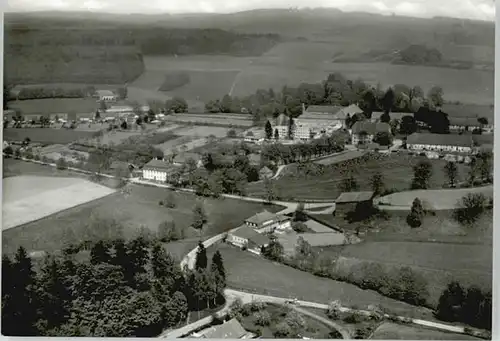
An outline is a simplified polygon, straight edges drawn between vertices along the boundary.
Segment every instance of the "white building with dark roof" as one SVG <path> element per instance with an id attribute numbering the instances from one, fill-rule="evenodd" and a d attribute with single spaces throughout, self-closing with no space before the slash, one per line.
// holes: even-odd
<path id="1" fill-rule="evenodd" d="M 259 233 L 282 232 L 291 229 L 291 219 L 288 217 L 275 214 L 265 210 L 256 214 L 245 220 L 245 225 L 249 226 Z"/>
<path id="2" fill-rule="evenodd" d="M 166 182 L 172 174 L 178 170 L 178 168 L 175 164 L 165 162 L 165 161 L 153 159 L 145 165 L 143 166 L 142 173 L 143 178 L 147 180 Z"/>
<path id="3" fill-rule="evenodd" d="M 472 153 L 474 144 L 473 135 L 442 134 L 422 133 L 414 133 L 407 137 L 406 145 L 408 150 L 419 151 L 455 152 L 462 153 Z"/>

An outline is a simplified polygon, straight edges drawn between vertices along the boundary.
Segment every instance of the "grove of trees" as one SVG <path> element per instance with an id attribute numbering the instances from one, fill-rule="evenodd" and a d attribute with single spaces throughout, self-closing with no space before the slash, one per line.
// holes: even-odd
<path id="1" fill-rule="evenodd" d="M 183 272 L 175 259 L 156 238 L 140 233 L 136 238 L 126 241 L 122 239 L 100 240 L 85 247 L 90 249 L 90 257 L 86 260 L 79 255 L 78 246 L 67 247 L 63 253 L 45 255 L 40 265 L 36 266 L 24 248 L 20 247 L 13 258 L 7 255 L 2 257 L 2 333 L 7 336 L 67 336 L 106 337 L 155 337 L 165 329 L 174 327 L 185 320 L 189 311 L 197 311 L 218 306 L 224 302 L 222 293 L 226 282 L 223 261 L 219 252 L 215 254 L 209 268 L 207 260 L 196 270 Z"/>

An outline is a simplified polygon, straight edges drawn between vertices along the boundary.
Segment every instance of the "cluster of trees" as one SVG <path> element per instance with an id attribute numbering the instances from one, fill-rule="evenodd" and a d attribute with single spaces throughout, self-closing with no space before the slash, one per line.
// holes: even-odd
<path id="1" fill-rule="evenodd" d="M 439 64 L 442 60 L 442 55 L 440 51 L 434 48 L 430 48 L 424 45 L 413 44 L 399 51 L 399 59 L 394 62 L 399 63 L 418 65 L 434 65 Z"/>
<path id="2" fill-rule="evenodd" d="M 379 85 L 374 88 L 360 79 L 354 80 L 347 79 L 341 73 L 334 73 L 329 75 L 325 81 L 314 84 L 302 83 L 297 88 L 283 87 L 281 91 L 277 92 L 273 89 L 266 90 L 258 89 L 255 94 L 242 98 L 226 96 L 219 100 L 206 102 L 206 109 L 210 112 L 218 112 L 249 113 L 254 116 L 255 121 L 263 123 L 269 117 L 276 117 L 282 113 L 292 118 L 300 116 L 302 112 L 302 102 L 306 105 L 339 105 L 344 106 L 357 103 L 369 119 L 373 111 L 383 111 L 387 113 L 393 111 L 414 113 L 422 106 L 425 105 L 431 108 L 438 107 L 443 104 L 443 89 L 437 86 L 430 89 L 427 96 L 419 86 L 409 86 L 402 84 L 397 84 L 385 90 Z"/>
<path id="3" fill-rule="evenodd" d="M 66 89 L 62 88 L 44 87 L 25 87 L 20 90 L 18 95 L 16 99 L 21 100 L 37 99 L 52 98 L 82 98 L 93 95 L 94 91 L 93 87 L 71 88 Z"/>
<path id="4" fill-rule="evenodd" d="M 475 327 L 484 329 L 491 330 L 492 326 L 492 295 L 491 291 L 481 289 L 474 286 L 467 288 L 463 287 L 459 282 L 452 281 L 443 292 L 440 298 L 436 311 L 436 316 L 442 320 L 452 322 L 462 322 Z"/>
<path id="5" fill-rule="evenodd" d="M 310 272 L 316 275 L 343 281 L 356 285 L 363 289 L 376 291 L 385 296 L 416 305 L 424 306 L 428 304 L 429 293 L 426 279 L 408 267 L 396 268 L 388 270 L 381 264 L 368 262 L 364 262 L 345 270 L 341 269 L 336 269 L 334 265 L 336 259 L 313 250 L 310 244 L 300 238 L 297 244 L 295 255 L 288 259 L 278 258 L 273 260 L 284 260 L 286 264 L 304 271 Z"/>
<path id="6" fill-rule="evenodd" d="M 155 337 L 165 329 L 174 327 L 185 320 L 189 311 L 200 311 L 208 307 L 213 308 L 224 302 L 223 294 L 226 278 L 222 256 L 218 251 L 213 255 L 211 267 L 207 269 L 206 249 L 199 248 L 196 270 L 183 272 L 177 262 L 154 236 L 141 229 L 137 237 L 128 241 L 121 239 L 101 239 L 95 242 L 87 242 L 66 247 L 61 254 L 45 256 L 41 266 L 35 266 L 24 248 L 19 248 L 13 259 L 5 254 L 2 260 L 2 331 L 5 336 L 73 336 L 118 337 L 134 336 L 141 337 Z M 84 261 L 76 259 L 81 248 L 90 250 L 89 260 Z"/>
<path id="7" fill-rule="evenodd" d="M 309 142 L 300 144 L 284 145 L 280 143 L 274 143 L 263 146 L 261 153 L 261 158 L 266 162 L 272 162 L 276 164 L 287 164 L 295 162 L 307 161 L 314 157 L 318 157 L 342 151 L 344 150 L 344 143 L 346 138 L 344 134 L 341 133 L 313 140 Z"/>

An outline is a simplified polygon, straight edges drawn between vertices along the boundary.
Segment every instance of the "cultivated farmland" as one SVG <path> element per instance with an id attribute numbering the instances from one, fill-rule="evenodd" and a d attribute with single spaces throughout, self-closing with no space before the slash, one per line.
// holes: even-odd
<path id="1" fill-rule="evenodd" d="M 362 309 L 375 302 L 397 314 L 409 316 L 418 316 L 433 319 L 431 311 L 425 308 L 417 307 L 385 297 L 375 292 L 361 289 L 353 285 L 320 277 L 280 264 L 272 262 L 253 254 L 224 244 L 220 244 L 209 249 L 209 260 L 217 249 L 221 252 L 228 277 L 227 281 L 230 288 L 239 289 L 256 293 L 280 297 L 286 297 L 326 304 L 334 300 L 339 300 L 344 304 L 349 306 L 356 305 Z"/>
<path id="2" fill-rule="evenodd" d="M 3 230 L 9 229 L 19 225 L 25 224 L 58 212 L 108 195 L 114 192 L 112 189 L 77 178 L 60 178 L 28 176 L 20 176 L 18 177 L 10 177 L 3 180 L 3 189 L 4 195 L 3 200 Z"/>
<path id="3" fill-rule="evenodd" d="M 440 331 L 438 330 L 399 324 L 389 322 L 385 322 L 377 328 L 371 338 L 375 340 L 480 340 L 480 339 L 468 335 L 451 333 Z"/>
<path id="4" fill-rule="evenodd" d="M 70 129 L 60 128 L 61 129 L 43 128 L 22 128 L 18 129 L 14 128 L 3 129 L 4 134 L 3 139 L 9 141 L 22 141 L 26 138 L 28 138 L 33 142 L 48 144 L 67 144 L 82 139 L 90 138 L 94 136 L 95 132 L 89 131 L 78 131 Z"/>
<path id="5" fill-rule="evenodd" d="M 191 127 L 187 127 L 176 130 L 174 134 L 181 136 L 192 136 L 207 137 L 213 135 L 219 138 L 226 137 L 227 133 L 230 129 L 225 127 L 202 126 L 193 126 Z"/>
<path id="6" fill-rule="evenodd" d="M 117 192 L 111 195 L 58 213 L 37 221 L 3 232 L 3 248 L 8 252 L 14 251 L 21 245 L 30 250 L 42 250 L 49 251 L 61 248 L 68 238 L 79 240 L 89 235 L 99 235 L 99 224 L 93 226 L 91 221 L 97 221 L 101 219 L 118 221 L 124 228 L 125 237 L 134 236 L 140 226 L 145 226 L 152 231 L 156 231 L 159 224 L 167 220 L 174 221 L 177 226 L 182 228 L 188 237 L 211 236 L 228 230 L 240 225 L 246 218 L 265 209 L 272 211 L 280 211 L 280 207 L 227 199 L 199 199 L 191 194 L 173 192 L 161 188 L 130 185 L 127 192 Z M 200 232 L 190 228 L 193 217 L 192 211 L 195 204 L 198 200 L 202 200 L 207 217 L 207 224 Z M 159 205 L 159 202 L 165 200 L 169 194 L 173 195 L 176 207 L 171 209 Z"/>
<path id="7" fill-rule="evenodd" d="M 72 112 L 79 113 L 94 113 L 99 105 L 94 98 L 77 98 L 73 99 L 65 98 L 51 98 L 47 99 L 37 99 L 17 101 L 12 101 L 8 103 L 10 109 L 19 109 L 23 115 L 34 114 L 45 115 L 49 114 L 68 113 Z"/>
<path id="8" fill-rule="evenodd" d="M 214 114 L 198 115 L 185 114 L 183 115 L 167 115 L 164 120 L 181 124 L 186 124 L 190 123 L 194 124 L 203 125 L 203 124 L 216 126 L 227 127 L 235 127 L 248 128 L 254 125 L 251 119 L 244 115 L 240 117 L 221 115 Z"/>

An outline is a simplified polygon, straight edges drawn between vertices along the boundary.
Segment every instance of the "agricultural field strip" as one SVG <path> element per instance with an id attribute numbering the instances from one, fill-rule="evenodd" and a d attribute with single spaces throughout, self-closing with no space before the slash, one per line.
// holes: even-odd
<path id="1" fill-rule="evenodd" d="M 114 190 L 88 181 L 78 179 L 74 179 L 74 183 L 61 188 L 47 189 L 41 192 L 29 194 L 23 198 L 12 198 L 15 200 L 4 199 L 4 203 L 2 211 L 3 215 L 3 230 L 9 229 L 50 215 L 69 208 L 106 196 L 115 192 Z M 3 180 L 4 184 L 12 178 Z M 45 181 L 41 177 L 40 182 Z"/>

